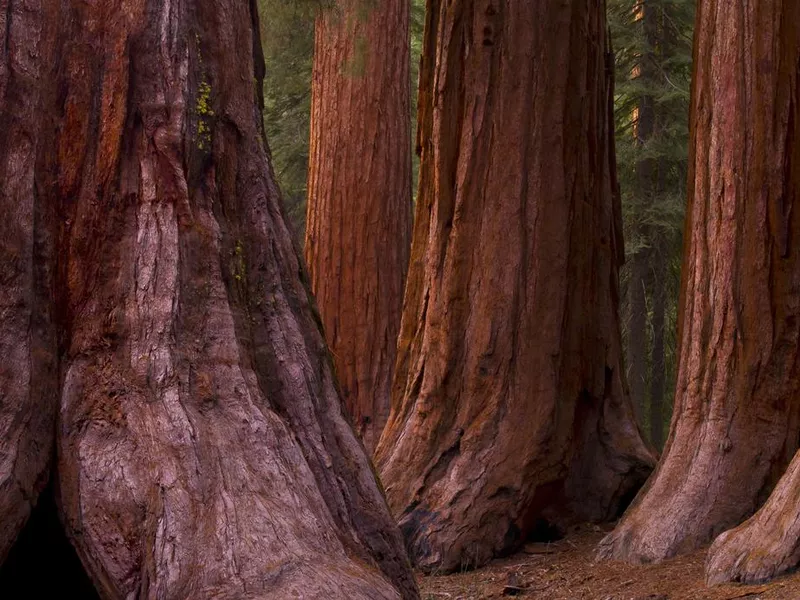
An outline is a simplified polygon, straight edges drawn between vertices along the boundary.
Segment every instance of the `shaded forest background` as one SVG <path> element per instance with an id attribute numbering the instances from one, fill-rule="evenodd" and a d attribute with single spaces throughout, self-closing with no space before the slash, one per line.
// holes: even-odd
<path id="1" fill-rule="evenodd" d="M 651 442 L 660 449 L 671 418 L 676 368 L 676 337 L 688 155 L 689 109 L 695 0 L 657 0 L 647 3 L 647 11 L 639 0 L 608 0 L 608 19 L 616 65 L 615 113 L 618 172 L 624 219 L 626 261 L 621 273 L 621 313 L 628 382 L 639 422 Z M 302 246 L 305 231 L 312 71 L 314 43 L 314 19 L 324 0 L 258 0 L 263 17 L 261 30 L 266 64 L 264 121 L 275 170 L 298 243 Z M 425 0 L 411 0 L 410 29 L 411 66 L 410 78 L 413 179 L 412 191 L 417 189 L 419 158 L 414 150 L 417 108 L 417 88 L 425 13 Z M 353 65 L 353 76 L 357 76 L 357 65 Z"/>

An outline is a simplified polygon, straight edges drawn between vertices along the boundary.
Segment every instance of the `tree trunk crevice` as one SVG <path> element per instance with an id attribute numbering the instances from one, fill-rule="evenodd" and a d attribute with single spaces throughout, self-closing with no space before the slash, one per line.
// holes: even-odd
<path id="1" fill-rule="evenodd" d="M 101 600 L 91 580 L 69 540 L 60 521 L 55 495 L 55 482 L 51 481 L 38 496 L 37 503 L 24 527 L 16 539 L 0 569 L 0 592 L 3 598 L 14 600 L 25 598 L 76 598 L 80 600 Z"/>

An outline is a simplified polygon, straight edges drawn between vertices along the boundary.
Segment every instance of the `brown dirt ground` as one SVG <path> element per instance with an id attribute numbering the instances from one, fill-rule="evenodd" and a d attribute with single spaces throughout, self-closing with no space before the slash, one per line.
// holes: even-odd
<path id="1" fill-rule="evenodd" d="M 447 575 L 418 576 L 423 600 L 476 600 L 510 598 L 564 600 L 800 600 L 800 573 L 780 578 L 765 585 L 723 585 L 709 588 L 704 583 L 703 576 L 706 551 L 702 550 L 654 565 L 633 565 L 611 561 L 595 562 L 594 551 L 604 532 L 602 528 L 590 526 L 576 529 L 563 540 L 547 544 L 530 543 L 514 556 L 496 560 L 484 568 L 470 572 Z M 503 592 L 509 583 L 522 590 L 515 595 Z"/>

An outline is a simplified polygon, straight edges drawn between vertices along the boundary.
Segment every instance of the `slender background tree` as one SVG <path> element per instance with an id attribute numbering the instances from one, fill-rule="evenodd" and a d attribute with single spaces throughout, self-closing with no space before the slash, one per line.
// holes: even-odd
<path id="1" fill-rule="evenodd" d="M 339 0 L 317 18 L 312 92 L 310 154 L 305 251 L 311 282 L 334 359 L 343 399 L 355 428 L 370 451 L 374 448 L 389 414 L 391 378 L 393 373 L 411 231 L 411 180 L 409 80 L 409 0 Z"/>
<path id="2" fill-rule="evenodd" d="M 668 424 L 675 373 L 677 305 L 679 284 L 688 151 L 688 125 L 692 30 L 694 22 L 694 0 L 610 0 L 608 14 L 616 62 L 615 120 L 627 259 L 621 273 L 623 327 L 628 378 L 633 402 L 654 446 L 662 448 L 664 427 Z"/>

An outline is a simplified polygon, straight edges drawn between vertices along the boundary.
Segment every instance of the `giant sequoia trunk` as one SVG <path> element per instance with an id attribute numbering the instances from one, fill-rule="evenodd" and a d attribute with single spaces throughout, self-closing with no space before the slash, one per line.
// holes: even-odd
<path id="1" fill-rule="evenodd" d="M 659 560 L 703 544 L 752 513 L 781 474 L 799 441 L 800 377 L 798 357 L 800 313 L 800 211 L 794 206 L 800 186 L 800 127 L 798 73 L 800 58 L 800 22 L 795 1 L 757 0 L 746 5 L 722 0 L 702 0 L 698 7 L 692 109 L 692 153 L 679 334 L 680 354 L 674 417 L 664 457 L 654 477 L 615 530 L 601 544 L 600 555 L 636 561 Z"/>
<path id="2" fill-rule="evenodd" d="M 409 80 L 409 0 L 340 0 L 318 18 L 316 25 L 305 255 L 314 292 L 333 354 L 344 403 L 367 448 L 373 450 L 388 417 L 391 385 L 409 250 L 411 222 L 411 187 Z"/>
<path id="3" fill-rule="evenodd" d="M 759 51 L 758 59 L 767 57 L 773 72 L 752 91 L 770 90 L 773 95 L 761 100 L 759 131 L 767 124 L 780 123 L 773 134 L 777 137 L 767 149 L 780 148 L 782 152 L 773 156 L 769 165 L 772 170 L 773 202 L 771 214 L 784 215 L 776 220 L 784 236 L 783 256 L 787 256 L 790 243 L 796 248 L 800 243 L 797 239 L 800 207 L 794 207 L 795 202 L 800 203 L 800 11 L 796 2 L 775 0 L 771 2 L 762 0 L 758 7 L 757 20 L 770 44 Z M 766 503 L 753 517 L 735 529 L 719 536 L 710 550 L 706 576 L 711 583 L 733 580 L 748 582 L 763 580 L 796 568 L 800 562 L 800 453 L 799 451 Z M 784 301 L 796 310 L 792 313 L 784 306 L 784 319 L 795 318 L 800 290 L 800 275 L 794 262 L 794 272 L 786 274 L 786 285 L 791 285 L 795 293 Z M 796 371 L 787 371 L 783 376 L 796 378 Z"/>
<path id="4" fill-rule="evenodd" d="M 255 3 L 242 0 L 124 0 L 92 3 L 50 0 L 34 3 L 12 0 L 1 3 L 6 20 L 0 102 L 3 231 L 2 348 L 15 357 L 0 373 L 3 411 L 9 411 L 10 431 L 2 439 L 3 478 L 15 464 L 14 485 L 2 488 L 3 544 L 8 544 L 36 492 L 53 439 L 57 440 L 59 502 L 63 525 L 103 598 L 417 598 L 417 593 L 402 545 L 364 453 L 342 413 L 327 351 L 303 281 L 303 268 L 284 221 L 263 137 L 258 95 L 263 74 Z M 55 342 L 47 324 L 57 323 L 60 390 L 52 382 Z M 58 428 L 47 424 L 58 402 Z M 50 72 L 54 54 L 61 62 Z"/>
<path id="5" fill-rule="evenodd" d="M 429 0 L 421 75 L 419 144 L 423 163 L 390 418 L 375 454 L 391 507 L 400 520 L 413 561 L 423 569 L 453 569 L 481 564 L 496 554 L 511 550 L 549 514 L 564 507 L 577 516 L 599 520 L 614 516 L 647 477 L 653 460 L 636 427 L 623 378 L 618 317 L 618 268 L 622 255 L 619 197 L 615 193 L 610 114 L 610 57 L 606 53 L 604 5 L 586 0 L 559 3 L 524 0 Z"/>

